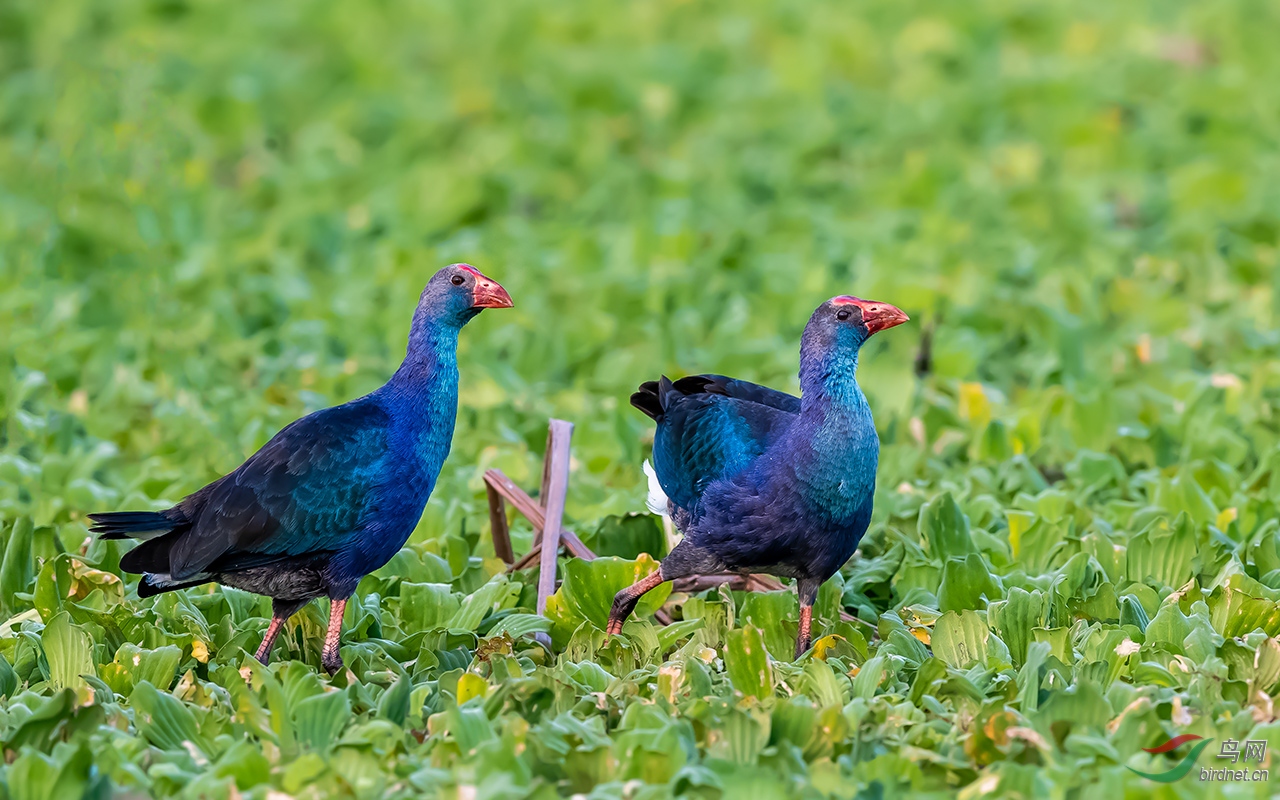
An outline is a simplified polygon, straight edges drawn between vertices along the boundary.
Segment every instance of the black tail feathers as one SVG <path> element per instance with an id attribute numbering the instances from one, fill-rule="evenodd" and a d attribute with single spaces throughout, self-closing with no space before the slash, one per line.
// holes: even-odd
<path id="1" fill-rule="evenodd" d="M 631 395 L 630 401 L 632 405 L 656 421 L 660 420 L 672 399 L 672 395 L 689 396 L 701 394 L 729 394 L 725 386 L 729 379 L 716 375 L 690 375 L 672 382 L 665 374 L 657 381 L 651 381 L 641 384 L 638 391 Z"/>
<path id="2" fill-rule="evenodd" d="M 144 598 L 168 592 L 200 585 L 209 581 L 207 577 L 198 580 L 184 581 L 168 581 L 150 574 L 144 574 L 139 583 L 137 589 L 139 598 Z"/>
<path id="3" fill-rule="evenodd" d="M 658 381 L 649 381 L 642 384 L 636 392 L 631 395 L 630 400 L 631 405 L 656 421 L 662 416 L 664 409 L 660 399 L 661 388 Z"/>
<path id="4" fill-rule="evenodd" d="M 89 530 L 103 539 L 121 539 L 134 538 L 145 539 L 174 529 L 180 523 L 169 516 L 167 512 L 152 512 L 129 511 L 125 512 L 110 512 L 89 514 L 93 524 Z"/>

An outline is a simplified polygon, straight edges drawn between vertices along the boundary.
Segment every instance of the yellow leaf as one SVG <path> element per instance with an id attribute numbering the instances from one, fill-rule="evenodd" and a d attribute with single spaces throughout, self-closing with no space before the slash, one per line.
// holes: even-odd
<path id="1" fill-rule="evenodd" d="M 460 706 L 475 697 L 483 698 L 488 694 L 489 684 L 481 677 L 473 673 L 467 673 L 460 677 L 457 686 L 457 700 Z"/>
<path id="2" fill-rule="evenodd" d="M 1006 513 L 1011 553 L 1015 559 L 1020 558 L 1021 537 L 1031 526 L 1034 520 L 1034 514 L 1018 511 L 1010 511 Z"/>
<path id="3" fill-rule="evenodd" d="M 838 642 L 844 638 L 834 634 L 830 634 L 819 638 L 813 644 L 813 653 L 814 657 L 820 660 L 826 660 L 828 653 L 836 647 Z"/>
<path id="4" fill-rule="evenodd" d="M 1238 518 L 1238 510 L 1234 507 L 1229 507 L 1220 512 L 1216 520 L 1216 527 L 1220 530 L 1225 530 L 1230 524 Z"/>
<path id="5" fill-rule="evenodd" d="M 1139 338 L 1135 346 L 1136 355 L 1140 363 L 1147 364 L 1151 362 L 1152 358 L 1152 341 L 1149 334 L 1144 333 Z"/>
<path id="6" fill-rule="evenodd" d="M 974 382 L 960 383 L 959 392 L 958 414 L 961 418 L 974 423 L 975 427 L 984 426 L 990 419 L 990 404 L 982 384 Z"/>

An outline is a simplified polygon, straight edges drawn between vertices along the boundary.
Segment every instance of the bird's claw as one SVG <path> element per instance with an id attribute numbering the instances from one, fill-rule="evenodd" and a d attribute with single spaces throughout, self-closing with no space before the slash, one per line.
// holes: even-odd
<path id="1" fill-rule="evenodd" d="M 321 665 L 330 676 L 336 675 L 344 666 L 341 657 L 337 651 L 326 651 L 322 652 Z"/>

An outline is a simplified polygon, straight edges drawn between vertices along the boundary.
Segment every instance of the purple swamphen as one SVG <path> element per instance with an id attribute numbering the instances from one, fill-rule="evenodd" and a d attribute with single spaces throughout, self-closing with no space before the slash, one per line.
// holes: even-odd
<path id="1" fill-rule="evenodd" d="M 820 305 L 807 324 L 800 347 L 801 398 L 755 384 L 718 375 L 699 375 L 644 383 L 630 402 L 657 422 L 652 459 L 670 514 L 685 537 L 661 563 L 659 570 L 615 596 L 606 633 L 616 635 L 642 595 L 663 582 L 690 575 L 729 572 L 772 574 L 796 579 L 801 610 L 796 658 L 810 648 L 812 609 L 819 587 L 851 557 L 868 526 L 872 512 L 879 442 L 868 403 L 854 376 L 861 346 L 875 333 L 908 321 L 907 315 L 892 305 L 840 295 Z"/>
<path id="2" fill-rule="evenodd" d="M 212 581 L 273 598 L 273 617 L 256 656 L 264 665 L 286 620 L 312 599 L 325 595 L 331 599 L 328 630 L 321 663 L 331 674 L 340 669 L 339 638 L 345 605 L 362 577 L 387 563 L 403 546 L 419 520 L 451 446 L 458 404 L 457 346 L 460 329 L 484 308 L 510 308 L 513 302 L 504 288 L 467 264 L 455 264 L 438 271 L 427 284 L 415 309 L 405 360 L 386 384 L 364 397 L 313 413 L 288 425 L 237 469 L 160 512 L 119 512 L 91 514 L 93 532 L 105 539 L 137 538 L 143 542 L 121 558 L 122 570 L 142 574 L 137 593 L 144 597 Z"/>

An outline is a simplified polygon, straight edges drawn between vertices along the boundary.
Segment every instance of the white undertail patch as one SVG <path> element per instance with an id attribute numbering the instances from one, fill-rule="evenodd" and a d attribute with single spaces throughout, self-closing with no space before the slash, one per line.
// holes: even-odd
<path id="1" fill-rule="evenodd" d="M 668 516 L 669 500 L 662 488 L 655 471 L 648 459 L 643 462 L 643 470 L 648 480 L 648 491 L 646 499 L 646 506 L 651 513 L 663 516 Z"/>
<path id="2" fill-rule="evenodd" d="M 655 471 L 648 459 L 643 462 L 643 470 L 648 480 L 648 490 L 646 500 L 646 506 L 651 513 L 661 516 L 669 553 L 684 536 L 676 529 L 669 512 L 670 501 L 661 486 Z"/>

